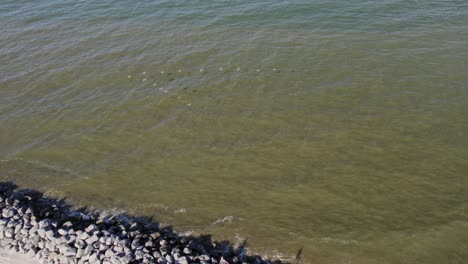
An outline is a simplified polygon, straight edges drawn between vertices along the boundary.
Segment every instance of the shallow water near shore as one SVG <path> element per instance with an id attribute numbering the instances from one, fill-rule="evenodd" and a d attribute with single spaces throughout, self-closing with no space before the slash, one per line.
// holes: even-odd
<path id="1" fill-rule="evenodd" d="M 253 251 L 268 255 L 294 256 L 299 248 L 303 248 L 303 263 L 462 263 L 468 259 L 468 67 L 468 4 L 464 1 L 349 1 L 345 3 L 326 1 L 142 1 L 135 3 L 108 1 L 99 4 L 81 1 L 1 1 L 0 9 L 0 178 L 71 199 L 76 204 L 108 209 L 128 210 L 138 215 L 152 215 L 159 221 L 173 225 L 176 230 L 212 234 L 219 239 L 247 239 Z"/>

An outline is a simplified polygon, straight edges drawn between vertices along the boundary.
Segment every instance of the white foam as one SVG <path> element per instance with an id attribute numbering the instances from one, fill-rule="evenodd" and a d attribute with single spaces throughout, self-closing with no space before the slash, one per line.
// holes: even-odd
<path id="1" fill-rule="evenodd" d="M 226 222 L 231 223 L 234 219 L 234 217 L 232 216 L 226 216 L 224 217 L 219 219 L 214 222 L 213 221 L 213 225 L 221 223 L 225 223 Z"/>

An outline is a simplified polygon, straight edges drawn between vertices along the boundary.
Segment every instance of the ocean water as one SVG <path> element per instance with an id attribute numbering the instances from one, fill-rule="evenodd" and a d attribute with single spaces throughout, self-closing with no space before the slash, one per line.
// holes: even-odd
<path id="1" fill-rule="evenodd" d="M 286 258 L 294 256 L 299 248 L 303 248 L 302 263 L 382 264 L 391 263 L 468 263 L 468 2 L 464 0 L 300 1 L 180 1 L 133 1 L 1 0 L 0 5 L 0 179 L 39 189 L 58 197 L 65 197 L 76 204 L 103 209 L 127 210 L 137 215 L 150 215 L 182 232 L 191 231 L 233 241 L 247 239 L 252 253 Z"/>

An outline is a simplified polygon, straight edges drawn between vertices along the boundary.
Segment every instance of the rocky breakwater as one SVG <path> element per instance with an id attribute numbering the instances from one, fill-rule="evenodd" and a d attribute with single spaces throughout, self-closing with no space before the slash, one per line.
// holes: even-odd
<path id="1" fill-rule="evenodd" d="M 198 237 L 181 235 L 168 228 L 164 228 L 147 218 L 130 216 L 125 214 L 109 215 L 94 211 L 90 212 L 84 209 L 73 209 L 62 200 L 49 198 L 38 192 L 30 190 L 18 190 L 13 183 L 0 183 L 0 247 L 4 250 L 10 250 L 24 254 L 37 259 L 42 263 L 178 263 L 182 264 L 191 263 L 223 263 L 272 263 L 272 261 L 263 259 L 258 256 L 248 256 L 244 246 L 234 246 L 228 242 L 213 242 L 209 236 Z"/>

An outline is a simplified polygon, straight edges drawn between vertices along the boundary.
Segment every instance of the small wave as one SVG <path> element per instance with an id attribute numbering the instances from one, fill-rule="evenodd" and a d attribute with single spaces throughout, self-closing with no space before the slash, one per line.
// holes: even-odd
<path id="1" fill-rule="evenodd" d="M 330 243 L 342 245 L 349 245 L 354 244 L 352 245 L 358 244 L 358 241 L 354 240 L 337 239 L 328 237 L 322 237 L 324 238 L 315 239 L 317 240 L 321 243 Z"/>
<path id="2" fill-rule="evenodd" d="M 174 210 L 175 215 L 176 214 L 180 214 L 185 213 L 188 211 L 184 208 L 182 208 Z"/>
<path id="3" fill-rule="evenodd" d="M 225 217 L 218 219 L 214 222 L 211 224 L 214 225 L 222 223 L 227 223 L 225 222 L 231 223 L 234 219 L 234 217 L 232 216 L 225 216 Z"/>

